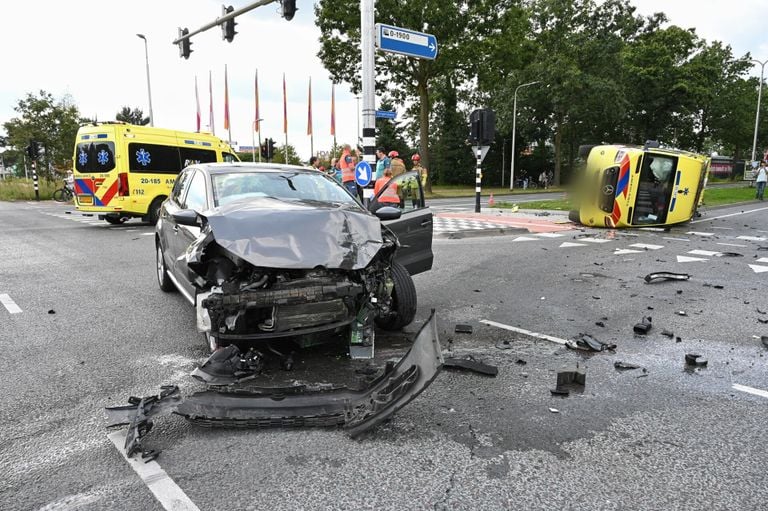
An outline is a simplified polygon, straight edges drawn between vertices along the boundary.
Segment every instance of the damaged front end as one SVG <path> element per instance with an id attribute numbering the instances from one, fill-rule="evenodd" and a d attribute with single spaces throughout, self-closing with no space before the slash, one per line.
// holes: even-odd
<path id="1" fill-rule="evenodd" d="M 184 256 L 189 280 L 197 287 L 196 305 L 197 327 L 210 339 L 212 348 L 261 340 L 289 339 L 304 347 L 348 336 L 354 358 L 370 358 L 373 352 L 373 318 L 390 314 L 393 283 L 391 269 L 398 241 L 387 229 L 383 234 L 377 219 L 359 218 L 348 214 L 338 221 L 342 225 L 338 232 L 347 233 L 346 239 L 340 241 L 325 233 L 286 236 L 266 242 L 263 233 L 258 236 L 238 224 L 233 228 L 231 219 L 209 218 L 198 239 L 190 245 Z M 356 229 L 350 228 L 349 216 L 353 216 Z"/>

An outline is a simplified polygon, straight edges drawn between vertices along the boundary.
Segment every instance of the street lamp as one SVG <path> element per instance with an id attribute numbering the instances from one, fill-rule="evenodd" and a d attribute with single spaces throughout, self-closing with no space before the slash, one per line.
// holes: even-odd
<path id="1" fill-rule="evenodd" d="M 149 112 L 150 126 L 154 126 L 153 117 L 152 100 L 151 96 L 150 75 L 148 59 L 148 52 L 147 41 L 146 37 L 142 34 L 135 34 L 144 41 L 145 49 L 146 72 L 147 78 L 147 82 L 149 105 Z"/>
<path id="2" fill-rule="evenodd" d="M 511 154 L 510 158 L 511 162 L 510 175 L 510 191 L 512 191 L 514 187 L 514 176 L 515 154 L 515 142 L 516 120 L 516 112 L 517 94 L 519 89 L 536 84 L 541 83 L 540 81 L 532 81 L 534 82 L 525 83 L 520 85 L 516 88 L 514 93 L 513 108 L 513 120 L 512 141 Z"/>
<path id="3" fill-rule="evenodd" d="M 750 59 L 751 62 L 761 65 L 761 73 L 759 86 L 758 91 L 758 96 L 756 116 L 753 143 L 751 157 L 751 162 L 755 161 L 756 146 L 758 131 L 759 118 L 760 114 L 761 96 L 763 81 L 764 73 L 764 69 L 767 62 L 768 64 L 768 59 L 762 62 L 758 60 L 754 59 Z"/>

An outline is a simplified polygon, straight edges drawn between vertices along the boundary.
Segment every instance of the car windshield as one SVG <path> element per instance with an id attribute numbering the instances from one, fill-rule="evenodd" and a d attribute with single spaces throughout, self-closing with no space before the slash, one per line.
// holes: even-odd
<path id="1" fill-rule="evenodd" d="M 212 175 L 214 199 L 216 207 L 235 201 L 249 198 L 268 197 L 283 200 L 311 201 L 329 203 L 357 204 L 355 200 L 337 183 L 320 173 L 290 171 L 280 172 L 248 172 L 239 171 L 230 173 Z"/>

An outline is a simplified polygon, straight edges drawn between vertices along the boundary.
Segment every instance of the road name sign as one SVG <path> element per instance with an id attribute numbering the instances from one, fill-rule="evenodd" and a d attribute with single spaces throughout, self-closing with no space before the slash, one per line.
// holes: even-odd
<path id="1" fill-rule="evenodd" d="M 375 113 L 375 118 L 395 119 L 396 117 L 396 111 L 392 111 L 376 110 Z"/>
<path id="2" fill-rule="evenodd" d="M 355 167 L 355 179 L 358 185 L 364 187 L 368 185 L 371 181 L 372 177 L 372 169 L 369 163 L 365 161 L 360 161 Z"/>
<path id="3" fill-rule="evenodd" d="M 435 59 L 438 51 L 436 37 L 430 34 L 418 32 L 406 29 L 378 23 L 375 26 L 375 39 L 376 47 L 380 50 L 418 58 L 431 59 Z"/>

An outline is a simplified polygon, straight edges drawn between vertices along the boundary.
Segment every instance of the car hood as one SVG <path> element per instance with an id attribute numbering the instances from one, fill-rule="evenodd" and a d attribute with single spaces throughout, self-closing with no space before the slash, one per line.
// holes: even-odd
<path id="1" fill-rule="evenodd" d="M 318 267 L 351 270 L 361 269 L 367 266 L 383 245 L 381 226 L 378 218 L 364 211 L 347 209 L 332 204 L 316 202 L 286 201 L 270 198 L 261 198 L 227 204 L 205 215 L 212 235 L 218 245 L 255 266 L 286 269 L 310 269 Z"/>

